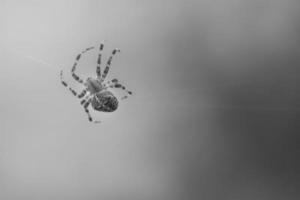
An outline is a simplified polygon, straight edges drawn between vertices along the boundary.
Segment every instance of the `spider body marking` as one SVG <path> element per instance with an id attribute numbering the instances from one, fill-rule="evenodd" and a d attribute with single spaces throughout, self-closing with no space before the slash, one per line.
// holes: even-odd
<path id="1" fill-rule="evenodd" d="M 88 90 L 93 96 L 91 100 L 91 104 L 93 108 L 94 109 L 98 111 L 107 112 L 111 112 L 115 111 L 118 107 L 118 100 L 113 94 L 113 93 L 107 90 L 106 89 L 101 83 L 99 80 L 89 77 L 86 82 L 86 83 Z"/>
<path id="2" fill-rule="evenodd" d="M 93 108 L 98 111 L 107 112 L 111 112 L 115 111 L 118 107 L 119 101 L 118 103 L 118 99 L 114 96 L 112 92 L 108 91 L 102 91 L 104 92 L 99 92 L 95 94 L 91 102 Z"/>
<path id="3" fill-rule="evenodd" d="M 84 108 L 84 109 L 88 116 L 89 121 L 97 123 L 101 121 L 95 121 L 92 117 L 88 108 L 90 104 L 95 111 L 108 112 L 112 112 L 118 109 L 119 101 L 117 97 L 109 90 L 113 88 L 120 89 L 128 93 L 121 98 L 121 100 L 128 98 L 127 94 L 130 95 L 132 95 L 132 92 L 127 90 L 117 79 L 107 80 L 106 81 L 106 77 L 109 71 L 113 57 L 116 53 L 121 50 L 115 49 L 113 51 L 107 62 L 105 69 L 101 73 L 101 66 L 100 68 L 102 54 L 101 53 L 103 49 L 104 45 L 100 43 L 99 49 L 98 60 L 97 58 L 96 78 L 88 77 L 85 82 L 75 73 L 78 62 L 82 56 L 84 54 L 88 51 L 94 49 L 94 47 L 90 47 L 86 49 L 77 55 L 71 71 L 72 76 L 77 82 L 86 88 L 79 94 L 67 84 L 63 79 L 63 72 L 60 73 L 61 82 L 65 87 L 69 89 L 72 94 L 80 99 L 82 99 L 81 104 Z"/>

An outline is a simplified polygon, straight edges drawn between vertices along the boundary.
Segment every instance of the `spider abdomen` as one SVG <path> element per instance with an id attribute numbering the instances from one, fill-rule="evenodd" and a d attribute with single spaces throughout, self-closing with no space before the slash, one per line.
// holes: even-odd
<path id="1" fill-rule="evenodd" d="M 118 101 L 116 97 L 109 91 L 104 91 L 96 93 L 92 99 L 91 103 L 93 108 L 98 111 L 107 112 L 111 112 L 115 111 L 118 107 Z"/>

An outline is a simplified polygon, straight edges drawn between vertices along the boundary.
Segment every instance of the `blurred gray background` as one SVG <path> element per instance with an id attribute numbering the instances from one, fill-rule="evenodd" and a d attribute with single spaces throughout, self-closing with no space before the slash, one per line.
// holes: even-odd
<path id="1" fill-rule="evenodd" d="M 299 86 L 300 2 L 295 0 L 132 0 L 121 1 L 113 0 L 97 0 L 67 1 L 63 0 L 33 1 L 0 0 L 0 200 L 7 200 L 201 200 L 254 200 L 300 199 L 300 147 L 300 91 Z M 109 78 L 119 78 L 135 95 L 120 103 L 119 109 L 112 114 L 91 112 L 96 119 L 102 120 L 102 124 L 91 124 L 79 103 L 59 82 L 59 70 L 64 69 L 65 79 L 79 92 L 82 88 L 70 77 L 70 70 L 77 53 L 90 46 L 99 45 L 104 40 L 104 58 L 108 57 L 112 49 L 118 47 L 123 51 L 114 58 Z M 82 77 L 95 76 L 97 51 L 93 51 L 81 59 L 78 72 Z M 117 96 L 122 96 L 123 92 L 115 91 Z"/>

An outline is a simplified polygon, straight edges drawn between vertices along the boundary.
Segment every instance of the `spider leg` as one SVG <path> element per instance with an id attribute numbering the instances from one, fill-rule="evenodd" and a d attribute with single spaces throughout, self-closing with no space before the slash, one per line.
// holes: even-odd
<path id="1" fill-rule="evenodd" d="M 77 97 L 80 99 L 85 96 L 88 90 L 87 89 L 87 88 L 83 90 Z"/>
<path id="2" fill-rule="evenodd" d="M 105 68 L 102 75 L 102 81 L 105 79 L 109 71 L 109 69 L 111 65 L 112 60 L 114 56 L 117 52 L 121 52 L 120 51 L 119 49 L 114 49 L 111 54 L 111 55 L 108 60 Z"/>
<path id="3" fill-rule="evenodd" d="M 92 122 L 96 123 L 100 123 L 102 121 L 98 121 L 94 120 L 93 119 L 89 111 L 88 107 L 90 104 L 91 99 L 89 99 L 86 103 L 85 102 L 83 106 L 84 108 L 84 109 L 88 116 L 89 121 Z"/>
<path id="4" fill-rule="evenodd" d="M 101 78 L 101 66 L 100 68 L 101 63 L 101 59 L 102 55 L 101 52 L 103 49 L 104 46 L 101 42 L 99 49 L 98 59 L 97 62 L 97 66 L 96 70 L 97 78 L 99 81 Z"/>
<path id="5" fill-rule="evenodd" d="M 128 90 L 127 90 L 125 86 L 119 83 L 117 79 L 111 79 L 113 80 L 109 81 L 105 84 L 105 88 L 117 88 L 121 89 L 127 93 L 127 94 L 132 95 L 132 92 Z M 126 95 L 125 94 L 122 98 L 121 96 L 121 100 L 126 99 L 129 97 Z"/>
<path id="6" fill-rule="evenodd" d="M 87 95 L 81 102 L 80 101 L 81 105 L 83 105 L 88 102 L 90 98 L 92 95 L 91 94 Z"/>
<path id="7" fill-rule="evenodd" d="M 77 93 L 77 92 L 69 86 L 68 85 L 63 79 L 63 72 L 61 69 L 60 76 L 61 82 L 64 86 L 70 90 L 72 94 L 80 99 L 81 98 L 86 94 L 87 90 L 88 89 L 84 89 L 78 96 Z"/>
<path id="8" fill-rule="evenodd" d="M 76 67 L 82 55 L 86 53 L 88 51 L 94 49 L 94 47 L 90 47 L 86 49 L 85 50 L 78 54 L 73 65 L 72 70 L 71 68 L 72 77 L 78 82 L 82 84 L 83 82 L 83 80 L 76 74 L 75 73 Z"/>

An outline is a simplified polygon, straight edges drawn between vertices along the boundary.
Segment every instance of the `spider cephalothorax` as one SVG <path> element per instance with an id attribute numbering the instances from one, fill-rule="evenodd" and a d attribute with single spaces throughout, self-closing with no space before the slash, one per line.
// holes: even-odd
<path id="1" fill-rule="evenodd" d="M 120 50 L 116 49 L 113 50 L 111 55 L 108 60 L 105 68 L 102 74 L 100 66 L 102 54 L 100 53 L 103 49 L 104 45 L 100 43 L 99 49 L 99 53 L 97 61 L 96 78 L 89 77 L 86 81 L 83 81 L 75 72 L 78 62 L 83 54 L 90 50 L 94 49 L 94 47 L 87 48 L 83 51 L 77 56 L 74 64 L 71 71 L 73 77 L 78 83 L 82 84 L 85 88 L 80 94 L 76 94 L 78 93 L 70 87 L 68 85 L 63 79 L 62 74 L 62 70 L 60 74 L 61 79 L 61 83 L 71 91 L 73 95 L 78 97 L 80 99 L 85 97 L 81 102 L 85 110 L 88 115 L 89 120 L 95 122 L 101 122 L 99 121 L 94 121 L 91 116 L 88 107 L 91 103 L 93 109 L 97 111 L 107 112 L 111 112 L 115 111 L 118 107 L 119 102 L 117 98 L 113 94 L 112 92 L 107 89 L 112 88 L 117 88 L 121 89 L 131 96 L 132 92 L 127 90 L 117 79 L 113 79 L 107 82 L 105 79 L 109 71 L 111 63 L 113 56 Z M 120 99 L 125 99 L 129 96 L 125 95 Z"/>

